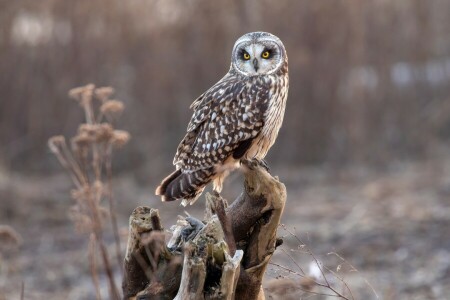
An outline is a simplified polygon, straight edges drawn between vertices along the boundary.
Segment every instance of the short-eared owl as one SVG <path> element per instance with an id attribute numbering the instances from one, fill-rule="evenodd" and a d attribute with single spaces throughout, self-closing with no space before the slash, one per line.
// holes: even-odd
<path id="1" fill-rule="evenodd" d="M 224 77 L 194 101 L 191 106 L 194 112 L 187 129 L 187 133 L 178 147 L 173 163 L 177 167 L 175 171 L 163 180 L 156 190 L 156 195 L 162 196 L 162 201 L 171 201 L 181 199 L 183 205 L 192 204 L 201 194 L 208 183 L 213 181 L 213 189 L 220 193 L 223 181 L 230 171 L 240 166 L 240 159 L 262 160 L 275 141 L 283 119 L 288 91 L 288 58 L 283 44 L 279 38 L 269 33 L 263 32 L 252 32 L 244 35 L 237 40 L 233 48 L 230 69 Z"/>

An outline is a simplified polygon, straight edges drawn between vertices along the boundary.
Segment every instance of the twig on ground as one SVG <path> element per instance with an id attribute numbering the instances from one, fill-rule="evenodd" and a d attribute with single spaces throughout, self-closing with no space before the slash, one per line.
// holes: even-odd
<path id="1" fill-rule="evenodd" d="M 326 255 L 333 255 L 337 257 L 351 268 L 350 272 L 358 272 L 359 274 L 359 270 L 355 267 L 349 262 L 344 258 L 342 256 L 335 252 L 331 252 Z M 370 283 L 365 277 L 362 277 L 365 282 L 370 288 L 374 294 L 377 299 L 379 299 L 379 295 L 378 294 L 374 288 Z"/>
<path id="2" fill-rule="evenodd" d="M 326 267 L 318 260 L 316 256 L 297 235 L 289 229 L 283 224 L 279 225 L 292 237 L 299 243 L 300 247 L 304 253 L 310 255 L 313 260 L 315 265 L 318 269 L 320 273 L 320 277 L 323 278 L 323 282 L 320 282 L 316 279 L 313 280 L 314 284 L 321 287 L 329 290 L 334 293 L 326 296 L 332 296 L 340 298 L 347 300 L 354 299 L 353 295 L 350 288 L 343 278 L 333 271 Z M 303 269 L 287 251 L 283 249 L 283 251 L 294 264 L 299 269 L 301 273 L 299 273 L 279 264 L 271 263 L 274 265 L 288 272 L 303 278 L 307 276 Z M 339 292 L 330 282 L 325 273 L 325 269 L 343 284 L 344 288 L 344 292 Z M 345 291 L 349 292 L 350 298 L 344 295 Z M 310 293 L 312 291 L 305 291 Z M 317 294 L 326 295 L 321 293 Z"/>

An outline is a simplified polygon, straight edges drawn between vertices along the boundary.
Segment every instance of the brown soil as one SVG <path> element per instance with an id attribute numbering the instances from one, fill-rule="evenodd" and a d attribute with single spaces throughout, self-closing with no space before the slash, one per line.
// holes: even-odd
<path id="1" fill-rule="evenodd" d="M 284 224 L 298 236 L 325 266 L 343 276 L 350 287 L 355 299 L 376 299 L 375 291 L 380 299 L 448 299 L 450 292 L 450 176 L 450 159 L 437 159 L 424 162 L 404 163 L 392 163 L 388 170 L 376 171 L 363 167 L 353 167 L 340 170 L 314 167 L 298 169 L 276 167 L 274 171 L 287 186 L 288 202 L 283 218 Z M 68 217 L 68 210 L 72 202 L 68 195 L 71 185 L 65 174 L 47 177 L 32 177 L 14 173 L 0 172 L 0 225 L 10 225 L 23 237 L 22 246 L 10 248 L 0 244 L 0 299 L 19 299 L 22 281 L 25 285 L 25 299 L 95 299 L 90 276 L 87 252 L 87 237 L 74 233 L 74 228 Z M 115 180 L 119 224 L 123 232 L 123 247 L 126 240 L 128 216 L 137 205 L 146 205 L 159 208 L 166 229 L 173 224 L 177 215 L 186 211 L 201 219 L 203 206 L 201 198 L 194 206 L 183 208 L 177 203 L 162 203 L 153 196 L 153 186 L 139 187 L 131 176 L 123 176 Z M 281 228 L 279 234 L 284 237 L 284 243 L 276 252 L 273 262 L 286 266 L 299 273 L 300 266 L 307 274 L 315 269 L 311 257 L 302 250 L 299 242 Z M 271 265 L 266 275 L 267 285 L 276 277 L 290 277 L 297 283 L 300 278 L 282 271 L 278 266 Z M 240 176 L 232 176 L 223 196 L 230 199 L 238 194 Z M 336 252 L 347 260 L 354 268 L 343 262 L 329 252 Z M 106 278 L 101 278 L 105 299 L 107 294 Z M 342 291 L 342 285 L 328 274 L 331 281 Z M 109 243 L 113 254 L 112 236 L 106 236 Z M 328 299 L 321 296 L 313 296 L 307 299 Z M 299 267 L 292 262 L 286 253 L 293 257 Z M 121 273 L 117 270 L 117 282 L 121 280 Z"/>

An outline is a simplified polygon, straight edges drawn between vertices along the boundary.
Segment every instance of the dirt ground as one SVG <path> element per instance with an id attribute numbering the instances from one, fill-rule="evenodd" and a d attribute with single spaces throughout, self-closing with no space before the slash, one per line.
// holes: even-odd
<path id="1" fill-rule="evenodd" d="M 426 161 L 393 163 L 387 169 L 379 170 L 358 166 L 342 168 L 312 167 L 299 169 L 278 167 L 272 170 L 287 185 L 288 201 L 282 222 L 298 236 L 324 265 L 340 274 L 349 285 L 355 299 L 438 299 L 450 299 L 450 157 L 437 157 Z M 23 241 L 20 247 L 11 249 L 1 248 L 0 265 L 0 299 L 19 299 L 23 281 L 25 289 L 25 299 L 94 299 L 87 254 L 87 237 L 74 233 L 73 225 L 68 219 L 68 210 L 72 203 L 67 193 L 72 185 L 64 173 L 47 177 L 29 176 L 4 171 L 0 173 L 0 225 L 11 225 L 21 236 Z M 125 243 L 128 216 L 137 205 L 145 205 L 159 208 L 166 228 L 173 224 L 176 216 L 186 211 L 197 217 L 202 217 L 203 203 L 200 199 L 193 207 L 181 208 L 178 203 L 162 203 L 153 196 L 153 186 L 139 186 L 132 175 L 123 175 L 115 179 L 119 224 L 122 229 L 122 247 Z M 299 266 L 314 276 L 315 269 L 310 255 L 304 253 L 300 243 L 284 229 L 280 228 L 279 236 L 284 236 L 284 243 L 276 252 L 272 261 L 297 271 Z M 240 177 L 232 176 L 224 194 L 229 199 L 237 197 Z M 275 265 L 270 265 L 266 278 L 266 284 L 275 278 L 288 275 Z M 302 299 L 336 299 L 331 297 L 304 295 Z M 343 262 L 330 252 L 336 252 L 353 266 Z M 328 275 L 330 279 L 341 291 L 343 285 Z M 117 270 L 117 282 L 121 280 L 121 273 Z M 107 287 L 102 277 L 105 296 Z M 294 281 L 299 281 L 299 277 L 291 276 Z M 286 291 L 282 299 L 289 298 Z M 288 255 L 295 259 L 295 265 Z"/>

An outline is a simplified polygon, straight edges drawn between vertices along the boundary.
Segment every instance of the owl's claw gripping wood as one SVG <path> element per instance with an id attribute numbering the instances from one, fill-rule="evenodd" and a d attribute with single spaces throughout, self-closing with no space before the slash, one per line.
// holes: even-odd
<path id="1" fill-rule="evenodd" d="M 242 159 L 241 162 L 241 164 L 248 168 L 252 170 L 254 170 L 258 167 L 261 167 L 270 173 L 270 169 L 266 161 L 265 160 L 255 159 L 248 160 L 246 159 Z"/>
<path id="2" fill-rule="evenodd" d="M 274 143 L 283 120 L 289 84 L 287 55 L 284 45 L 278 37 L 266 32 L 253 32 L 244 35 L 237 40 L 233 48 L 230 70 L 223 78 L 194 101 L 191 106 L 194 111 L 185 136 L 179 145 L 173 162 L 176 167 L 175 171 L 164 179 L 156 190 L 156 194 L 161 196 L 163 201 L 182 200 L 182 205 L 193 204 L 202 193 L 207 184 L 213 182 L 215 191 L 220 192 L 225 178 L 230 172 L 239 167 L 239 162 L 243 159 L 256 159 L 261 166 L 269 171 L 267 164 L 263 159 Z"/>
<path id="3" fill-rule="evenodd" d="M 263 159 L 259 160 L 257 158 L 256 161 L 259 165 L 260 166 L 266 170 L 266 171 L 270 173 L 270 169 L 266 161 Z"/>

